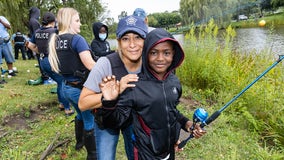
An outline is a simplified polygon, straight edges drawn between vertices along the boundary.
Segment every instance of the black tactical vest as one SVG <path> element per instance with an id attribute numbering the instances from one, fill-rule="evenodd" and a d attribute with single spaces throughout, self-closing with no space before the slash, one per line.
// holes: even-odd
<path id="1" fill-rule="evenodd" d="M 55 33 L 56 33 L 57 29 L 52 27 L 51 28 L 43 29 L 44 30 L 40 29 L 36 30 L 35 35 L 35 42 L 38 48 L 39 55 L 40 54 L 44 54 L 44 56 L 47 56 L 48 54 L 48 46 L 49 40 L 52 34 Z"/>
<path id="2" fill-rule="evenodd" d="M 15 42 L 24 42 L 25 40 L 25 39 L 22 33 L 20 32 L 16 32 L 16 35 L 14 39 Z"/>
<path id="3" fill-rule="evenodd" d="M 72 48 L 72 39 L 74 35 L 72 34 L 62 34 L 64 35 L 59 35 L 59 36 L 56 41 L 56 49 L 60 65 L 59 63 L 59 65 L 60 73 L 63 75 L 75 75 L 76 72 L 84 73 L 89 71 L 88 70 L 81 61 L 81 60 L 78 53 L 75 52 Z"/>
<path id="4" fill-rule="evenodd" d="M 113 129 L 118 130 L 118 134 L 119 132 L 119 128 L 116 124 L 112 119 L 111 117 L 112 111 L 107 110 L 100 108 L 96 109 L 95 108 L 93 112 L 95 116 L 95 120 L 97 124 L 100 129 L 110 128 Z M 123 63 L 118 53 L 113 53 L 106 56 L 109 60 L 111 65 L 112 73 L 112 75 L 115 75 L 117 80 L 119 80 L 124 76 L 128 74 L 128 72 Z M 126 121 L 122 127 L 122 128 L 126 127 L 131 123 L 132 119 L 131 118 L 127 121 Z"/>
<path id="5" fill-rule="evenodd" d="M 124 76 L 128 74 L 128 73 L 118 53 L 112 53 L 114 54 L 110 54 L 106 56 L 109 60 L 111 65 L 112 71 L 112 75 L 115 75 L 117 80 L 121 81 L 119 80 Z"/>

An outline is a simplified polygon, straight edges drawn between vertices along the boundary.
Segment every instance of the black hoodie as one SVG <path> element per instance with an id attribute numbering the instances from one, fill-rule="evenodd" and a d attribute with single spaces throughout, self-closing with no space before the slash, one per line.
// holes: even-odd
<path id="1" fill-rule="evenodd" d="M 29 14 L 29 27 L 30 35 L 33 36 L 35 32 L 38 28 L 40 28 L 39 18 L 40 16 L 40 10 L 36 7 L 32 7 L 31 9 L 30 7 Z"/>
<path id="2" fill-rule="evenodd" d="M 178 41 L 166 31 L 162 29 L 156 29 L 147 34 L 145 41 L 142 56 L 142 65 L 143 69 L 139 75 L 139 79 L 134 88 L 128 88 L 121 94 L 119 98 L 112 116 L 112 120 L 123 127 L 123 123 L 128 120 L 131 115 L 133 119 L 133 129 L 135 137 L 135 147 L 138 152 L 138 159 L 161 159 L 170 154 L 172 159 L 174 159 L 174 144 L 177 142 L 181 128 L 185 129 L 185 125 L 188 119 L 181 114 L 176 108 L 182 93 L 182 88 L 179 80 L 173 72 L 183 61 L 184 57 L 184 53 Z M 153 46 L 166 41 L 173 41 L 175 53 L 172 64 L 168 69 L 168 73 L 164 76 L 163 80 L 159 80 L 154 73 L 149 67 L 147 56 L 148 58 L 148 53 Z M 112 106 L 103 103 L 104 109 L 111 109 Z"/>
<path id="3" fill-rule="evenodd" d="M 99 57 L 108 55 L 109 54 L 114 52 L 114 51 L 110 49 L 110 45 L 109 44 L 106 40 L 108 37 L 108 27 L 102 23 L 100 22 L 97 22 L 93 23 L 93 30 L 94 38 L 91 43 L 91 49 L 94 54 Z M 101 28 L 101 27 L 105 27 L 107 32 L 106 33 L 107 35 L 105 39 L 103 40 L 102 41 L 99 37 L 99 32 Z"/>

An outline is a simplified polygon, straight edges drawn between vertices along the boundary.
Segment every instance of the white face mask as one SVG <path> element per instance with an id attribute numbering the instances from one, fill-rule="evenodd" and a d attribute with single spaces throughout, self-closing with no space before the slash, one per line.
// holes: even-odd
<path id="1" fill-rule="evenodd" d="M 107 34 L 105 33 L 99 33 L 99 37 L 103 42 L 106 38 Z"/>

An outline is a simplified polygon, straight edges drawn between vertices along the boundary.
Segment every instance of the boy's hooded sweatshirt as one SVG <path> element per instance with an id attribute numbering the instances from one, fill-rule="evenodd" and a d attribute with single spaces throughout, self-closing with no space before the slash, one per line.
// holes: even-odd
<path id="1" fill-rule="evenodd" d="M 144 160 L 149 159 L 162 159 L 170 155 L 170 159 L 174 159 L 174 144 L 177 142 L 181 128 L 185 129 L 185 123 L 189 120 L 181 114 L 176 108 L 182 93 L 182 88 L 179 80 L 173 72 L 182 62 L 184 58 L 184 53 L 178 41 L 171 35 L 163 29 L 156 29 L 147 34 L 145 41 L 142 56 L 142 70 L 139 75 L 139 79 L 135 87 L 126 89 L 120 96 L 111 117 L 113 121 L 114 121 L 122 127 L 131 115 L 133 119 L 132 125 L 133 124 L 135 151 L 135 158 Z M 165 41 L 173 41 L 175 53 L 172 64 L 169 68 L 167 73 L 162 80 L 159 80 L 149 66 L 147 58 L 149 50 L 154 46 Z M 107 106 L 107 104 L 103 104 L 106 110 L 112 109 L 113 106 Z"/>

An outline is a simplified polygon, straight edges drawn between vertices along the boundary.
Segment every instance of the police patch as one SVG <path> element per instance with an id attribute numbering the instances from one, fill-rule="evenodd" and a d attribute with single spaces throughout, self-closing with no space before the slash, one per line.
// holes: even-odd
<path id="1" fill-rule="evenodd" d="M 126 21 L 127 25 L 134 25 L 135 27 L 137 19 L 135 19 L 135 18 L 131 16 L 132 17 L 127 18 Z"/>

